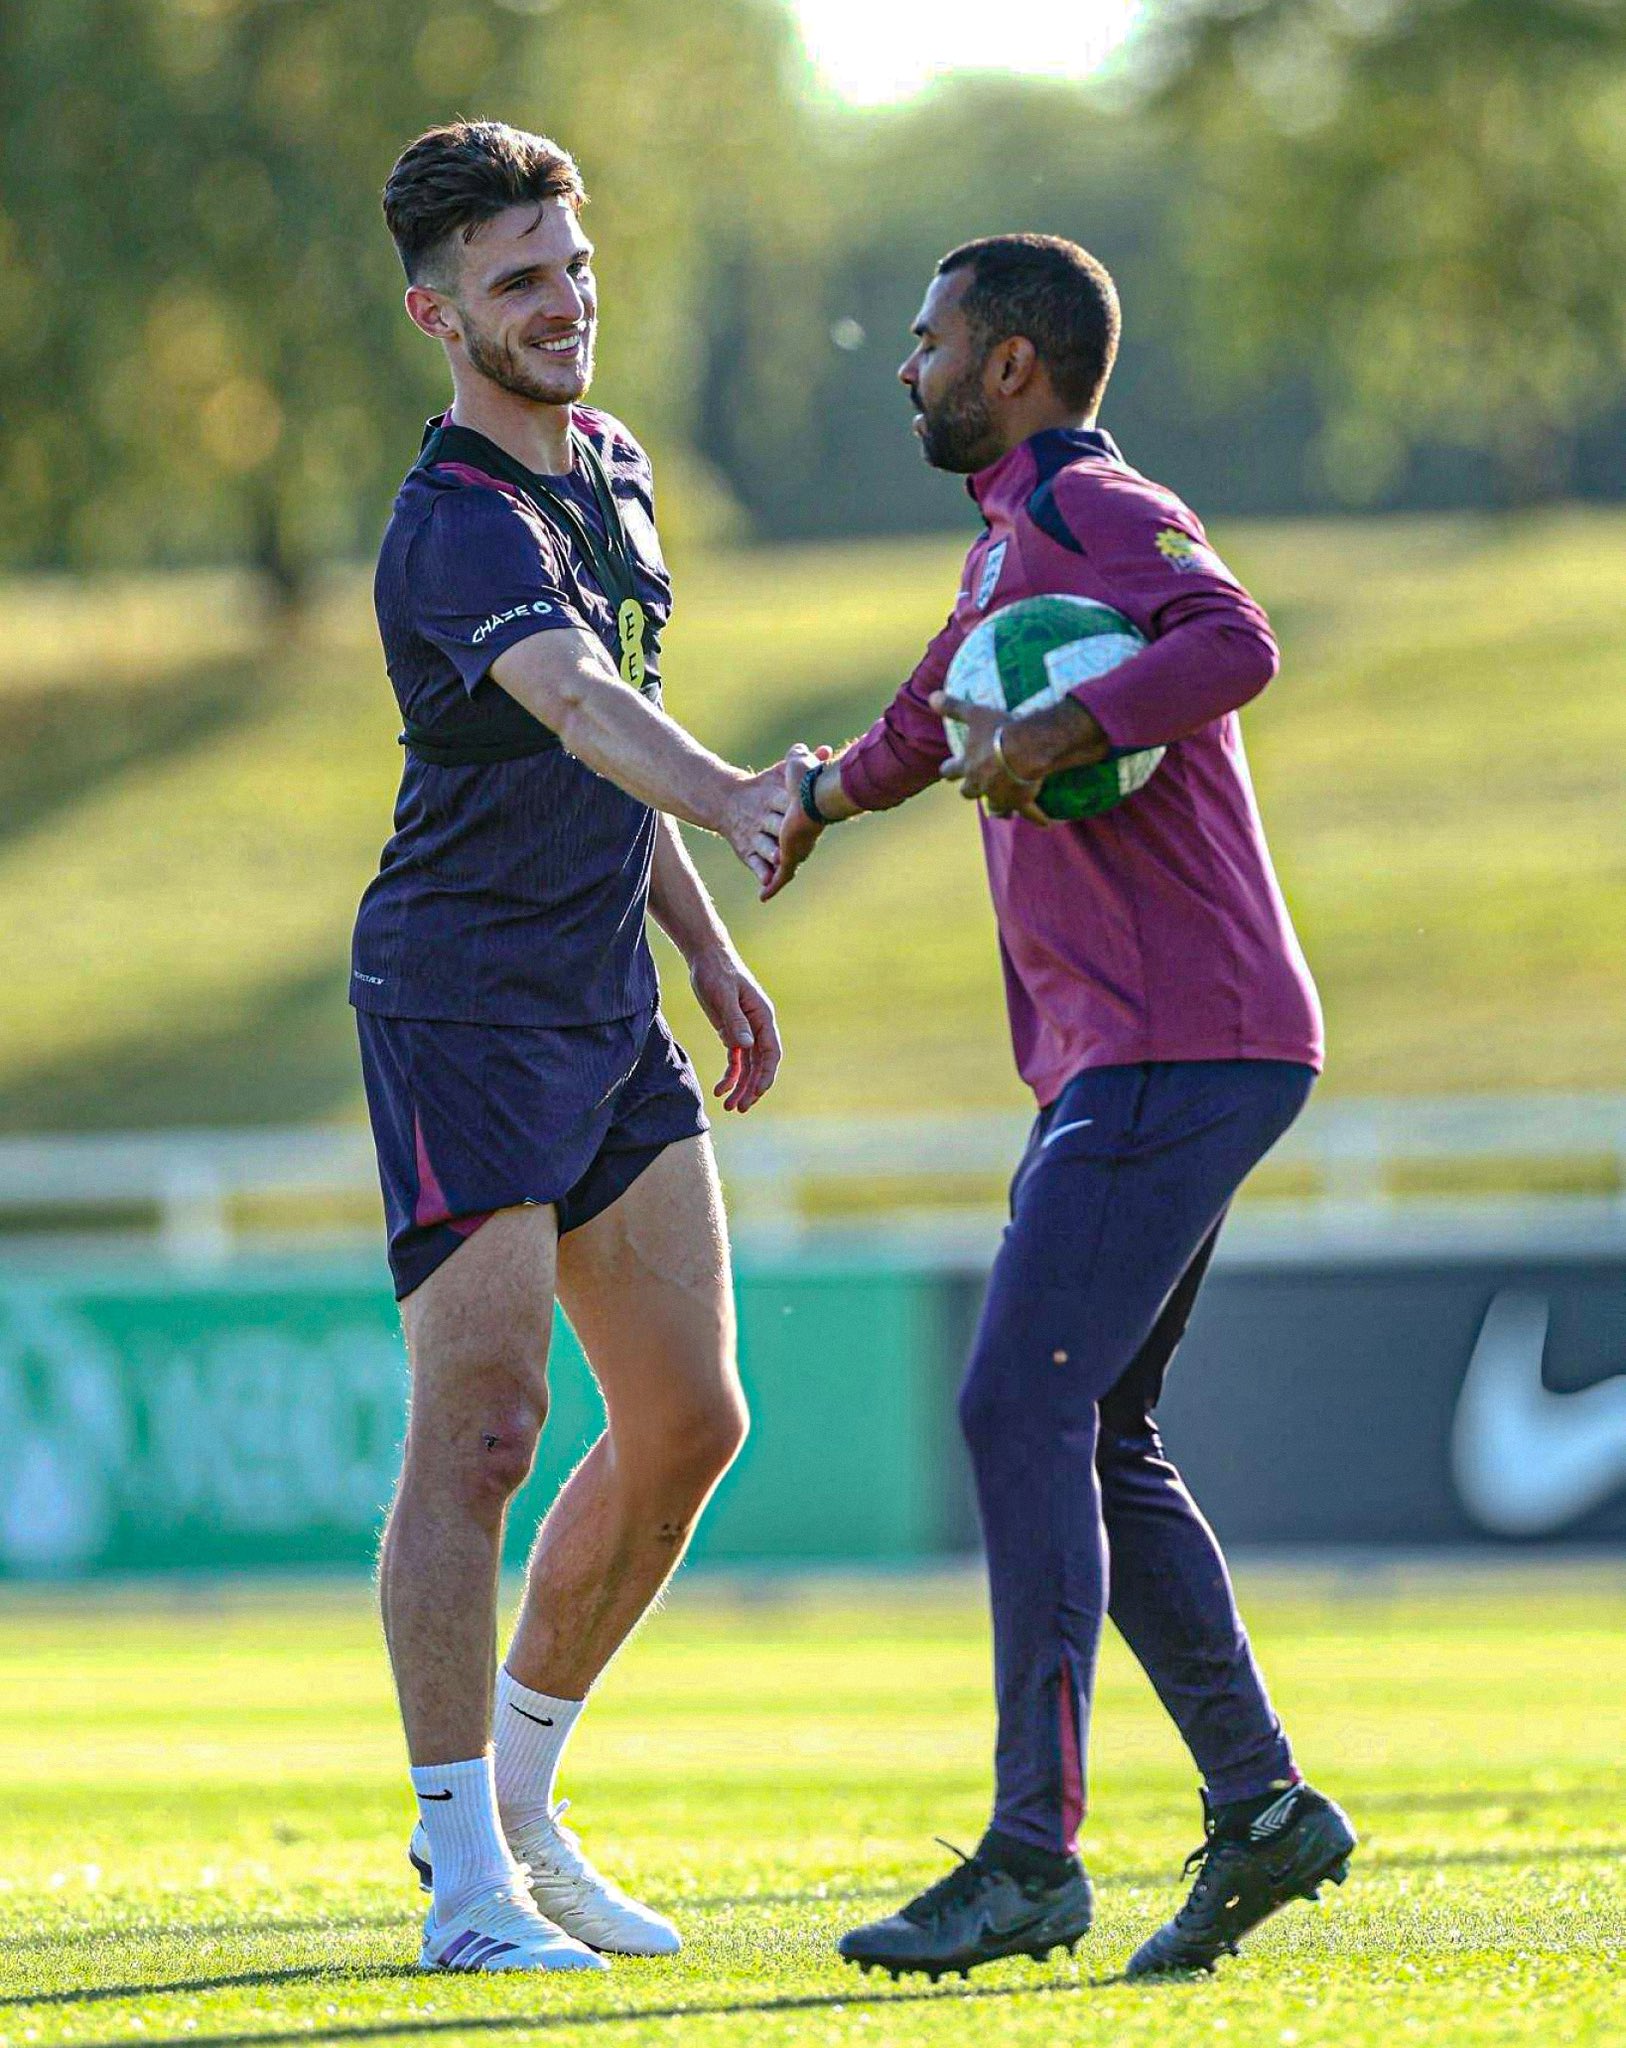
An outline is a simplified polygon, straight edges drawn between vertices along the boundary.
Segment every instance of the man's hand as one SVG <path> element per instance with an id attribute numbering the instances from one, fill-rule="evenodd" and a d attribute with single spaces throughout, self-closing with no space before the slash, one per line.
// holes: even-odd
<path id="1" fill-rule="evenodd" d="M 779 857 L 781 827 L 790 804 L 795 801 L 793 789 L 787 796 L 787 777 L 783 763 L 737 782 L 729 798 L 720 829 L 737 855 L 764 887 L 772 880 Z"/>
<path id="2" fill-rule="evenodd" d="M 783 765 L 788 801 L 788 806 L 780 827 L 778 854 L 775 871 L 760 890 L 760 901 L 767 902 L 785 888 L 816 845 L 826 826 L 809 818 L 800 801 L 800 786 L 808 767 L 831 760 L 833 750 L 825 745 L 810 753 L 804 746 L 798 745 L 791 749 Z"/>
<path id="3" fill-rule="evenodd" d="M 929 699 L 930 708 L 944 718 L 959 721 L 967 729 L 963 756 L 945 761 L 939 773 L 943 779 L 960 781 L 962 796 L 970 800 L 983 799 L 994 817 L 1019 816 L 1043 827 L 1053 822 L 1037 805 L 1043 774 L 1030 781 L 1016 777 L 996 746 L 996 737 L 1012 732 L 1019 722 L 990 708 L 965 703 L 942 692 L 934 692 Z"/>
<path id="4" fill-rule="evenodd" d="M 772 1003 L 731 947 L 713 944 L 690 959 L 690 980 L 697 1000 L 728 1052 L 727 1067 L 713 1091 L 725 1111 L 747 1112 L 773 1085 L 783 1055 Z"/>
<path id="5" fill-rule="evenodd" d="M 658 821 L 651 873 L 650 911 L 685 959 L 697 1000 L 728 1051 L 727 1067 L 714 1092 L 729 1110 L 748 1110 L 773 1083 L 782 1057 L 772 1004 L 741 961 L 689 857 L 676 821 L 667 815 Z"/>

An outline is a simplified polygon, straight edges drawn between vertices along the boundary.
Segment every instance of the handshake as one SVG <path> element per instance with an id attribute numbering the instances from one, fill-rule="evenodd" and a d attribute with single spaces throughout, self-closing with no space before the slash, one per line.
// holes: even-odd
<path id="1" fill-rule="evenodd" d="M 782 761 L 756 775 L 739 774 L 722 825 L 722 833 L 759 882 L 761 900 L 766 902 L 785 888 L 815 845 L 822 827 L 809 818 L 800 795 L 807 771 L 833 758 L 828 746 L 812 750 L 799 743 L 791 747 Z"/>
<path id="2" fill-rule="evenodd" d="M 719 829 L 760 883 L 760 900 L 767 902 L 787 886 L 814 848 L 825 825 L 855 815 L 859 808 L 845 793 L 836 774 L 825 775 L 816 786 L 817 820 L 804 805 L 802 791 L 810 770 L 832 761 L 833 750 L 826 746 L 813 750 L 798 742 L 775 766 L 754 775 L 738 770 Z M 940 718 L 955 720 L 962 737 L 958 748 L 941 764 L 939 775 L 959 784 L 963 797 L 984 802 L 993 817 L 1024 817 L 1044 828 L 1052 821 L 1038 806 L 1038 796 L 1049 762 L 1013 763 L 1001 742 L 1014 723 L 1006 713 L 962 702 L 939 692 L 928 698 L 929 708 Z"/>

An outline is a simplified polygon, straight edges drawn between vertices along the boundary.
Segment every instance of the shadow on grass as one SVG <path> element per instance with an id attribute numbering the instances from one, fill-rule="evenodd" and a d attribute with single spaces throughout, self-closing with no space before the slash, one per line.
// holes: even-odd
<path id="1" fill-rule="evenodd" d="M 178 1125 L 313 1121 L 347 1106 L 359 1096 L 360 1074 L 348 1002 L 349 959 L 339 955 L 255 992 L 243 1010 L 223 1022 L 200 1017 L 197 1028 L 159 1040 L 138 1030 L 94 1059 L 46 1060 L 8 1076 L 0 1098 L 0 1130 L 145 1129 Z"/>
<path id="2" fill-rule="evenodd" d="M 1531 1847 L 1505 1846 L 1435 1852 L 1424 1849 L 1387 1850 L 1364 1843 L 1354 1858 L 1353 1874 L 1371 1876 L 1388 1871 L 1470 1866 L 1514 1866 L 1552 1862 L 1610 1860 L 1626 1857 L 1626 1842 L 1589 1845 L 1545 1844 Z M 907 1889 L 907 1881 L 887 1887 L 864 1887 L 852 1889 L 810 1888 L 797 1891 L 709 1896 L 668 1901 L 673 1912 L 739 1910 L 797 1905 L 859 1908 L 874 1901 L 899 1897 Z M 1176 1861 L 1148 1869 L 1091 1869 L 1097 1891 L 1156 1889 L 1184 1890 Z"/>
<path id="3" fill-rule="evenodd" d="M 253 991 L 223 1020 L 199 1013 L 190 1028 L 163 1037 L 132 1017 L 130 1031 L 91 1060 L 45 1056 L 8 1074 L 0 1094 L 0 1131 L 163 1128 L 181 1124 L 289 1123 L 326 1118 L 358 1102 L 359 1073 L 348 1007 L 349 961 L 340 954 Z M 261 711 L 266 693 L 251 665 L 215 664 L 115 695 L 65 688 L 8 708 L 8 718 L 22 721 L 22 741 L 0 763 L 0 842 L 53 812 L 69 808 L 124 772 L 197 744 Z M 765 696 L 750 721 L 728 737 L 727 749 L 737 760 L 771 762 L 795 739 L 839 741 L 864 728 L 890 698 L 900 678 L 879 673 L 841 677 L 829 692 L 801 690 L 781 702 Z M 696 837 L 695 852 L 726 916 L 740 918 L 755 909 L 756 884 L 723 845 Z M 389 822 L 381 812 L 378 827 L 381 844 Z"/>
<path id="4" fill-rule="evenodd" d="M 340 1980 L 364 1974 L 355 1967 L 328 1963 L 165 1981 L 153 1981 L 74 1988 L 36 1995 L 12 1995 L 0 1999 L 0 2007 L 51 2007 L 183 1994 Z M 368 1965 L 364 1973 L 368 1980 L 421 1976 L 416 1964 Z"/>
<path id="5" fill-rule="evenodd" d="M 409 1908 L 379 1913 L 281 1920 L 268 1918 L 250 1926 L 242 1920 L 123 1927 L 82 1920 L 59 1923 L 48 1932 L 8 1936 L 4 1951 L 8 1962 L 30 1952 L 53 1952 L 72 1942 L 95 1942 L 102 1945 L 137 1948 L 172 1943 L 179 1939 L 189 1942 L 220 1939 L 280 1940 L 284 1937 L 311 1934 L 330 1936 L 418 1926 L 422 1915 Z M 0 1998 L 0 2007 L 63 2002 L 79 1997 L 110 1995 L 98 1989 L 30 1997 L 13 1993 Z"/>
<path id="6" fill-rule="evenodd" d="M 47 687 L 6 695 L 7 746 L 0 755 L 0 844 L 19 836 L 56 813 L 86 799 L 127 772 L 201 743 L 261 712 L 266 696 L 259 668 L 245 662 L 211 662 L 118 689 L 55 680 Z"/>
<path id="7" fill-rule="evenodd" d="M 1490 1867 L 1617 1859 L 1626 1853 L 1626 1844 L 1578 1845 L 1549 1844 L 1527 1847 L 1504 1847 L 1436 1851 L 1407 1849 L 1390 1852 L 1363 1842 L 1352 1860 L 1352 1876 L 1372 1878 L 1391 1871 L 1460 1867 Z M 1171 1892 L 1185 1889 L 1177 1871 L 1167 1866 L 1152 1870 L 1108 1871 L 1095 1878 L 1098 1890 L 1168 1888 Z"/>
<path id="8" fill-rule="evenodd" d="M 836 1991 L 756 1999 L 540 2014 L 533 2008 L 520 2013 L 426 2019 L 384 2019 L 356 2026 L 316 2027 L 275 2032 L 187 2033 L 175 2037 L 144 2040 L 143 2048 L 267 2048 L 267 2044 L 316 2041 L 355 2042 L 397 2037 L 549 2031 L 753 2015 L 765 2016 L 830 2009 L 876 2009 L 897 2005 L 944 2001 L 960 2005 L 1062 1995 L 1108 1988 L 1126 1982 L 1120 1973 L 1105 1977 L 1017 1986 L 936 1988 L 881 1993 Z M 87 2042 L 83 2048 L 115 2048 L 113 2043 Z M 330 1971 L 329 1978 L 360 1974 Z M 146 1987 L 150 1993 L 167 1987 Z"/>
<path id="9" fill-rule="evenodd" d="M 1626 1856 L 1626 1842 L 1585 1845 L 1516 1846 L 1436 1852 L 1424 1850 L 1385 1851 L 1381 1846 L 1358 1851 L 1353 1869 L 1373 1876 L 1390 1870 L 1410 1870 L 1464 1866 L 1512 1866 L 1573 1861 L 1617 1861 Z"/>
<path id="10" fill-rule="evenodd" d="M 89 1986 L 36 1994 L 10 1994 L 0 1998 L 0 2009 L 56 2006 L 284 1983 L 419 1975 L 415 1966 L 324 1963 L 195 1979 Z M 1354 1866 L 1355 1878 L 1375 1879 L 1395 1870 L 1515 1867 L 1567 1862 L 1617 1861 L 1626 1855 L 1626 1842 L 1532 1847 L 1503 1847 L 1435 1853 L 1362 1850 Z M 833 1892 L 811 1888 L 798 1891 L 720 1895 L 669 1901 L 675 1912 L 738 1911 L 792 1905 L 851 1907 L 896 1895 L 899 1886 Z M 48 1942 L 11 1944 L 17 1947 L 58 1947 L 66 1939 L 95 1937 L 103 1942 L 219 1938 L 245 1933 L 240 1923 L 120 1931 L 86 1927 L 57 1931 Z M 329 1920 L 279 1922 L 257 1931 L 278 1936 L 301 1933 L 332 1934 L 410 1924 L 398 1914 Z M 790 2009 L 843 2000 L 835 1998 L 711 2008 L 678 2008 L 590 2017 L 578 2023 L 602 2023 L 609 2018 L 672 2017 L 683 2011 L 722 2013 Z M 1109 1872 L 1096 1880 L 1099 1891 L 1179 1886 L 1167 1869 Z M 340 2031 L 334 2038 L 364 2038 L 395 2031 L 434 2031 L 432 2026 L 380 2027 Z M 246 2036 L 188 2037 L 196 2048 L 282 2037 Z M 1025 1995 L 1021 1987 L 999 1987 L 967 1994 L 978 1997 Z M 1111 1976 L 1085 1980 L 1080 1988 L 1098 1989 L 1124 1980 Z M 467 2023 L 487 2027 L 520 2023 L 495 2020 Z M 1072 1987 L 1058 1984 L 1030 1987 L 1048 1992 Z M 148 2042 L 144 2048 L 168 2048 L 168 2043 Z M 924 1992 L 892 1996 L 926 1997 Z"/>
<path id="11" fill-rule="evenodd" d="M 1575 1789 L 1542 1790 L 1526 1786 L 1510 1786 L 1502 1790 L 1482 1786 L 1413 1791 L 1374 1789 L 1361 1791 L 1348 1797 L 1347 1804 L 1363 1813 L 1380 1811 L 1397 1813 L 1462 1812 L 1501 1810 L 1511 1813 L 1533 1813 L 1539 1809 L 1573 1804 Z"/>

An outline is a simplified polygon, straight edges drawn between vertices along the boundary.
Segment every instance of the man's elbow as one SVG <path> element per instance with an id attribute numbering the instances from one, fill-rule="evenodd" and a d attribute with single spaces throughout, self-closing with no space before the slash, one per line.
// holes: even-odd
<path id="1" fill-rule="evenodd" d="M 534 642 L 527 642 L 499 657 L 490 670 L 492 678 L 570 749 L 572 728 L 579 735 L 588 708 L 587 701 L 593 680 L 582 663 L 537 657 Z"/>
<path id="2" fill-rule="evenodd" d="M 562 684 L 548 692 L 545 709 L 532 707 L 535 716 L 555 734 L 566 752 L 579 757 L 592 723 L 591 713 L 583 690 Z"/>
<path id="3" fill-rule="evenodd" d="M 1237 706 L 1250 702 L 1262 693 L 1278 674 L 1280 667 L 1280 649 L 1268 625 L 1262 618 L 1257 622 L 1228 622 L 1222 629 L 1225 646 L 1224 661 L 1225 673 Z"/>

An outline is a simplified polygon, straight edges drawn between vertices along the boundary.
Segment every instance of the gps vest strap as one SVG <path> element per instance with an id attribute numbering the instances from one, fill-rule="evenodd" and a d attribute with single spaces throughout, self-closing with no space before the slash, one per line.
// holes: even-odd
<path id="1" fill-rule="evenodd" d="M 500 714 L 492 716 L 467 736 L 443 734 L 407 718 L 397 742 L 415 757 L 435 766 L 483 765 L 533 756 L 560 748 L 558 736 L 510 698 L 521 718 L 528 722 L 529 731 L 501 717 L 502 730 L 497 730 Z"/>
<path id="2" fill-rule="evenodd" d="M 615 614 L 622 679 L 644 691 L 659 654 L 658 626 L 637 593 L 633 557 L 620 507 L 597 449 L 573 426 L 570 431 L 571 454 L 589 481 L 606 532 L 603 540 L 564 493 L 517 461 L 483 435 L 449 422 L 428 427 L 416 469 L 431 470 L 441 461 L 462 460 L 512 485 L 548 525 L 563 533 L 587 564 Z M 415 756 L 434 765 L 481 765 L 536 755 L 560 747 L 559 737 L 515 699 L 501 692 L 482 711 L 477 725 L 455 733 L 435 730 L 408 719 L 398 741 Z"/>

